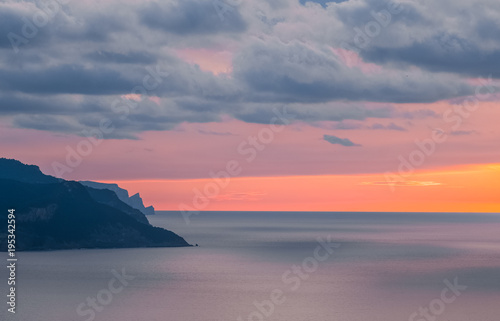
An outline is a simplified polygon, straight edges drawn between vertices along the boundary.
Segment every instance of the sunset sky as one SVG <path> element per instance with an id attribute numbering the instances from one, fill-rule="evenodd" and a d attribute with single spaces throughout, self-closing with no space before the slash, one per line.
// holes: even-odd
<path id="1" fill-rule="evenodd" d="M 496 0 L 405 0 L 396 2 L 361 0 L 334 1 L 270 0 L 62 1 L 46 8 L 42 2 L 5 0 L 0 5 L 0 140 L 1 156 L 40 166 L 44 173 L 66 179 L 114 182 L 134 193 L 139 192 L 147 204 L 159 210 L 228 210 L 500 212 L 500 93 L 500 3 Z"/>

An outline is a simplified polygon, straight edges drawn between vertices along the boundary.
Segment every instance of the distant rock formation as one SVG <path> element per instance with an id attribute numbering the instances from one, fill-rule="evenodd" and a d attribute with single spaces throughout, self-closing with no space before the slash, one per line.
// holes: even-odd
<path id="1" fill-rule="evenodd" d="M 25 165 L 18 161 L 1 158 L 0 163 L 0 210 L 15 209 L 16 223 L 16 250 L 44 250 L 90 248 L 158 247 L 169 247 L 190 246 L 183 238 L 172 232 L 158 227 L 151 226 L 143 213 L 121 201 L 115 192 L 107 189 L 97 189 L 72 181 L 67 181 L 44 175 L 37 166 Z M 7 236 L 6 229 L 0 229 L 0 250 L 5 251 L 7 247 Z"/>
<path id="2" fill-rule="evenodd" d="M 149 224 L 148 220 L 142 212 L 137 209 L 132 207 L 125 203 L 121 201 L 113 191 L 106 189 L 96 189 L 86 186 L 85 187 L 89 194 L 94 200 L 98 202 L 118 209 L 122 211 L 142 223 Z"/>
<path id="3" fill-rule="evenodd" d="M 123 202 L 136 209 L 140 211 L 145 215 L 154 215 L 155 211 L 153 206 L 145 207 L 142 199 L 139 193 L 137 193 L 129 197 L 129 194 L 127 190 L 119 187 L 117 184 L 112 184 L 102 183 L 90 181 L 80 181 L 80 183 L 86 186 L 96 189 L 107 189 L 112 191 L 116 193 L 117 197 Z"/>

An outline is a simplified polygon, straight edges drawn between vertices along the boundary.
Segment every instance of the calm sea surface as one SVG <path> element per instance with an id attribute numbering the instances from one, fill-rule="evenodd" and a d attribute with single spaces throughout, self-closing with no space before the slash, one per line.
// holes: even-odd
<path id="1" fill-rule="evenodd" d="M 343 213 L 207 212 L 192 217 L 188 226 L 177 212 L 160 212 L 157 216 L 149 218 L 152 224 L 173 230 L 192 244 L 198 243 L 200 247 L 178 248 L 56 251 L 52 252 L 18 252 L 17 314 L 7 313 L 7 303 L 1 303 L 0 320 L 45 321 L 97 320 L 110 321 L 214 321 L 230 320 L 323 321 L 439 321 L 500 321 L 500 214 Z M 7 268 L 0 270 L 1 288 L 5 302 L 7 291 Z M 86 305 L 87 297 L 98 297 L 97 310 Z M 126 274 L 126 280 L 118 280 L 111 270 Z M 81 304 L 81 315 L 77 315 L 77 307 Z"/>

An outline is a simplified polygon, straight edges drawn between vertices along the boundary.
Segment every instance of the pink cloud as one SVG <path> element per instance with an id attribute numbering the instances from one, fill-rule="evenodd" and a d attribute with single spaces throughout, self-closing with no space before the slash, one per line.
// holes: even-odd
<path id="1" fill-rule="evenodd" d="M 193 64 L 197 64 L 202 70 L 209 71 L 215 74 L 219 74 L 224 73 L 228 74 L 232 72 L 232 54 L 230 51 L 224 50 L 206 49 L 202 48 L 198 49 L 190 48 L 183 49 L 177 50 L 178 57 L 189 63 Z"/>
<path id="2" fill-rule="evenodd" d="M 372 63 L 368 63 L 364 62 L 360 56 L 355 52 L 340 48 L 331 48 L 332 52 L 337 55 L 344 64 L 349 67 L 352 68 L 356 67 L 360 69 L 365 73 L 369 74 L 370 73 L 377 73 L 382 71 L 382 67 L 378 65 Z"/>

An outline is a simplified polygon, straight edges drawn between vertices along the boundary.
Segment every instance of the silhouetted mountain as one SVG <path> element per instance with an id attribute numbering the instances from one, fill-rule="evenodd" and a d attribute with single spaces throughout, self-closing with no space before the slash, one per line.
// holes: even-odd
<path id="1" fill-rule="evenodd" d="M 73 181 L 67 181 L 44 175 L 37 166 L 23 164 L 15 160 L 0 159 L 0 209 L 15 209 L 16 221 L 16 250 L 40 250 L 86 248 L 158 247 L 190 246 L 183 238 L 170 231 L 160 228 L 151 226 L 144 214 L 121 201 L 115 193 L 106 189 L 94 189 Z M 7 247 L 7 235 L 5 229 L 0 229 L 0 249 L 5 251 Z M 28 181 L 33 178 L 33 182 Z"/>
<path id="2" fill-rule="evenodd" d="M 134 208 L 139 210 L 145 215 L 154 215 L 155 211 L 153 206 L 145 207 L 142 199 L 138 193 L 134 194 L 135 195 L 129 197 L 129 194 L 127 190 L 119 187 L 117 184 L 112 184 L 102 183 L 90 181 L 80 181 L 80 183 L 86 186 L 96 189 L 107 189 L 112 191 L 116 193 L 117 197 L 123 202 Z"/>
<path id="3" fill-rule="evenodd" d="M 61 180 L 52 176 L 46 175 L 41 172 L 38 166 L 34 165 L 26 165 L 21 162 L 17 160 L 13 159 L 0 158 L 0 178 L 5 179 L 11 179 L 23 182 L 32 183 L 56 183 Z"/>
<path id="4" fill-rule="evenodd" d="M 26 165 L 16 160 L 1 158 L 0 161 L 0 179 L 12 179 L 18 181 L 29 183 L 55 183 L 64 181 L 64 180 L 43 174 L 40 170 L 38 166 L 32 165 Z M 118 196 L 113 192 L 106 189 L 94 189 L 90 187 L 86 187 L 88 190 L 91 197 L 98 202 L 114 207 L 133 217 L 142 223 L 149 224 L 149 222 L 142 211 L 136 209 L 120 200 L 120 196 Z M 128 201 L 128 191 L 121 189 L 115 184 L 103 184 L 117 187 L 116 191 L 123 197 L 125 194 Z M 98 187 L 100 183 L 95 183 Z"/>

